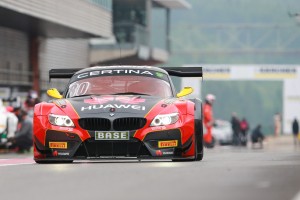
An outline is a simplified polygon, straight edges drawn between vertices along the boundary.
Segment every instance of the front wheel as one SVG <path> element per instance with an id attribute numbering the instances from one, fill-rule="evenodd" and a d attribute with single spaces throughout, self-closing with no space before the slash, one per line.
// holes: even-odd
<path id="1" fill-rule="evenodd" d="M 195 131 L 195 156 L 194 161 L 200 161 L 202 160 L 204 155 L 203 146 L 203 130 L 202 121 L 199 121 L 201 122 L 197 122 L 199 123 L 194 126 L 199 129 L 195 129 L 198 130 L 200 129 L 199 133 L 197 135 L 197 131 Z"/>
<path id="2" fill-rule="evenodd" d="M 202 160 L 204 155 L 203 140 L 203 130 L 202 121 L 200 120 L 195 120 L 195 126 L 194 143 L 194 158 L 182 159 L 172 159 L 172 161 L 176 162 L 193 161 L 200 161 Z"/>

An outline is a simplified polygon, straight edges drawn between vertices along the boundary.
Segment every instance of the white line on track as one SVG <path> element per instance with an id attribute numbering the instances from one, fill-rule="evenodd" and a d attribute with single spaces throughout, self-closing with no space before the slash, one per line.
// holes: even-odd
<path id="1" fill-rule="evenodd" d="M 7 166 L 23 165 L 29 164 L 33 164 L 34 162 L 32 158 L 13 158 L 11 159 L 0 159 L 0 167 Z"/>

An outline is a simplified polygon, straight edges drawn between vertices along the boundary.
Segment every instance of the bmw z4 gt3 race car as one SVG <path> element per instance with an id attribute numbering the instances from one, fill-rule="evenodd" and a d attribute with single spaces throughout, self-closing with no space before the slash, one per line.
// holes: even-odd
<path id="1" fill-rule="evenodd" d="M 43 102 L 36 105 L 34 109 L 34 159 L 37 163 L 58 162 L 71 162 L 78 159 L 164 159 L 197 161 L 203 159 L 203 142 L 202 105 L 200 99 L 187 99 L 181 98 L 193 92 L 192 88 L 186 87 L 177 94 L 169 76 L 190 77 L 202 77 L 202 67 L 168 67 L 162 68 L 146 66 L 102 66 L 82 69 L 53 69 L 49 71 L 49 78 L 66 78 L 71 79 L 62 95 L 54 88 L 47 90 L 48 95 L 54 99 L 49 102 Z"/>

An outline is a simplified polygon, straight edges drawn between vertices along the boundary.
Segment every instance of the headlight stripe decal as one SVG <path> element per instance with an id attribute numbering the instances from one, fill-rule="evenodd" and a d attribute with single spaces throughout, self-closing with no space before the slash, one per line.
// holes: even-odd
<path id="1" fill-rule="evenodd" d="M 83 132 L 84 132 L 89 136 L 87 137 L 82 138 L 80 135 L 79 138 L 83 141 L 91 137 L 88 131 L 86 130 L 81 129 L 79 125 L 78 122 L 78 120 L 74 120 L 73 123 L 74 123 L 76 128 L 78 129 L 80 128 L 82 133 Z M 71 109 L 67 111 L 71 111 L 74 113 L 70 113 L 68 112 L 66 113 L 73 115 L 71 114 L 76 115 L 77 119 L 81 118 L 80 117 L 76 110 L 71 103 L 67 100 L 66 101 L 68 106 L 67 107 L 68 109 L 69 105 Z M 71 119 L 74 117 L 70 116 Z"/>
<path id="2" fill-rule="evenodd" d="M 147 119 L 147 122 L 145 126 L 150 126 L 150 125 L 152 121 L 153 120 L 150 120 L 148 121 L 149 118 L 153 118 L 154 120 L 154 118 L 158 112 L 151 112 L 155 109 L 161 109 L 161 104 L 165 103 L 164 102 L 164 100 L 162 100 L 158 102 L 149 110 L 149 112 L 143 117 Z M 147 134 L 144 135 L 143 138 L 137 137 L 140 132 L 141 134 L 142 130 L 138 130 L 135 132 L 133 137 L 135 137 L 141 140 L 142 142 Z M 148 116 L 152 113 L 156 113 L 154 114 L 152 115 L 154 116 Z"/>

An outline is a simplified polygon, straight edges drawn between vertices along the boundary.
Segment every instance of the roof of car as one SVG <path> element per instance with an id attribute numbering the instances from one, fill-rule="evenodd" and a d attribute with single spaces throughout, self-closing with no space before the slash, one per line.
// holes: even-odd
<path id="1" fill-rule="evenodd" d="M 167 71 L 161 68 L 152 66 L 140 66 L 122 65 L 116 65 L 114 66 L 96 66 L 82 69 L 82 70 L 76 72 L 75 74 L 86 72 L 100 70 L 111 70 L 126 69 L 139 70 L 137 69 L 147 70 L 151 70 L 163 73 L 168 74 Z"/>

